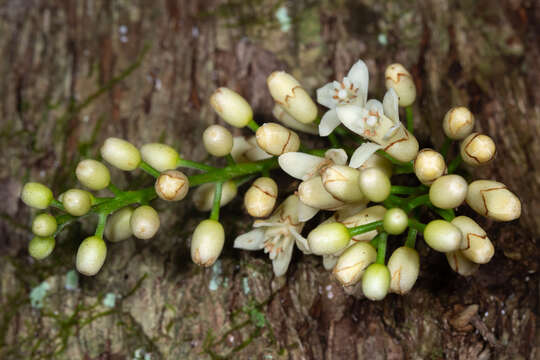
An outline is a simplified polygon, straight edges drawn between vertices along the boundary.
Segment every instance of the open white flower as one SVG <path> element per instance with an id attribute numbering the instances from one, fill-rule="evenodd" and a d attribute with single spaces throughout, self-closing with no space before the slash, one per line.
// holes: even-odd
<path id="1" fill-rule="evenodd" d="M 291 195 L 282 203 L 268 219 L 260 220 L 256 220 L 253 225 L 255 229 L 236 238 L 234 242 L 234 247 L 249 250 L 259 250 L 264 249 L 265 253 L 269 253 L 269 256 L 273 263 L 273 269 L 276 276 L 281 276 L 285 274 L 289 266 L 295 242 L 302 252 L 309 254 L 309 247 L 306 239 L 299 235 L 304 225 L 298 218 L 298 210 L 301 203 L 297 195 Z"/>

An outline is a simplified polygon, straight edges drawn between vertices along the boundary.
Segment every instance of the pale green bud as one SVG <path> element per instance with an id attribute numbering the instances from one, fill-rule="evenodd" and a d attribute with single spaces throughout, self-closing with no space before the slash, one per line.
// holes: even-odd
<path id="1" fill-rule="evenodd" d="M 53 199 L 53 195 L 51 190 L 46 186 L 42 184 L 34 182 L 30 182 L 25 184 L 21 192 L 20 196 L 22 201 L 27 205 L 33 208 L 40 209 L 46 209 L 49 205 Z"/>
<path id="2" fill-rule="evenodd" d="M 76 168 L 76 176 L 79 182 L 86 187 L 92 190 L 100 190 L 105 188 L 109 185 L 110 181 L 110 173 L 108 169 L 105 165 L 98 161 L 90 159 L 88 159 L 79 162 Z"/>
<path id="3" fill-rule="evenodd" d="M 511 221 L 520 217 L 521 213 L 521 203 L 518 197 L 508 190 L 504 184 L 499 182 L 488 180 L 478 180 L 469 184 L 466 200 L 467 204 L 474 210 L 480 214 L 489 218 L 499 221 Z"/>
<path id="4" fill-rule="evenodd" d="M 119 242 L 127 239 L 131 237 L 133 233 L 131 229 L 130 221 L 134 210 L 130 207 L 124 207 L 114 213 L 108 217 L 107 222 L 105 228 L 105 235 L 106 239 L 112 242 Z"/>
<path id="5" fill-rule="evenodd" d="M 328 223 L 319 225 L 309 233 L 307 240 L 308 240 L 310 250 L 317 255 L 326 255 L 333 254 L 345 248 L 348 244 L 351 238 L 347 227 L 340 223 L 335 222 L 333 223 Z"/>
<path id="6" fill-rule="evenodd" d="M 494 254 L 494 246 L 483 229 L 472 219 L 466 216 L 459 216 L 455 218 L 450 222 L 461 230 L 463 238 L 460 248 L 463 255 L 470 260 L 479 264 L 484 264 L 490 261 Z"/>
<path id="7" fill-rule="evenodd" d="M 424 231 L 424 238 L 427 244 L 433 249 L 440 252 L 449 252 L 457 250 L 460 248 L 462 240 L 462 234 L 459 228 L 447 221 L 437 219 L 439 220 L 434 220 L 428 223 Z"/>
<path id="8" fill-rule="evenodd" d="M 181 200 L 185 198 L 189 190 L 189 181 L 186 175 L 178 170 L 168 170 L 161 173 L 159 177 L 156 179 L 155 186 L 155 190 L 158 196 L 162 199 L 168 201 L 177 201 Z"/>
<path id="9" fill-rule="evenodd" d="M 471 261 L 463 255 L 462 251 L 457 250 L 450 252 L 446 253 L 447 260 L 450 266 L 454 271 L 463 276 L 469 276 L 475 273 L 478 269 L 480 265 Z"/>
<path id="10" fill-rule="evenodd" d="M 489 136 L 478 133 L 472 133 L 460 143 L 460 153 L 463 161 L 470 165 L 477 166 L 487 164 L 494 158 L 496 151 L 496 147 L 494 142 Z"/>
<path id="11" fill-rule="evenodd" d="M 321 176 L 315 176 L 308 180 L 302 182 L 298 188 L 298 197 L 304 204 L 314 208 L 329 210 L 337 208 L 345 204 L 344 203 L 330 194 L 324 187 Z"/>
<path id="12" fill-rule="evenodd" d="M 376 260 L 377 252 L 373 246 L 366 242 L 358 242 L 345 250 L 339 257 L 333 269 L 333 273 L 337 280 L 344 286 L 348 286 L 356 284 L 361 278 L 366 268 Z"/>
<path id="13" fill-rule="evenodd" d="M 297 134 L 293 131 L 282 126 L 282 125 L 275 123 L 265 123 L 256 131 L 256 139 L 257 143 L 261 149 L 270 154 L 277 156 L 289 152 L 294 152 L 298 150 L 300 146 L 300 140 Z"/>
<path id="14" fill-rule="evenodd" d="M 88 192 L 84 190 L 76 189 L 70 189 L 64 193 L 62 200 L 65 210 L 70 214 L 74 216 L 80 216 L 84 215 L 89 212 L 92 205 L 92 195 Z"/>
<path id="15" fill-rule="evenodd" d="M 55 239 L 52 237 L 42 237 L 36 236 L 30 241 L 28 249 L 29 254 L 34 258 L 38 260 L 42 260 L 50 255 L 54 249 L 55 245 Z"/>
<path id="16" fill-rule="evenodd" d="M 397 208 L 394 208 L 387 210 L 384 216 L 383 223 L 383 227 L 386 232 L 392 235 L 398 235 L 404 232 L 408 225 L 408 217 L 404 210 Z"/>
<path id="17" fill-rule="evenodd" d="M 289 74 L 283 71 L 275 71 L 267 79 L 267 84 L 272 97 L 275 101 L 277 103 L 295 119 L 304 124 L 311 123 L 316 119 L 318 111 L 315 104 L 307 92 L 303 89 L 298 81 Z"/>
<path id="18" fill-rule="evenodd" d="M 435 180 L 432 184 L 429 191 L 429 198 L 431 203 L 435 206 L 444 209 L 451 209 L 460 206 L 464 201 L 467 195 L 468 184 L 464 178 L 458 175 L 453 174 L 442 176 Z"/>
<path id="19" fill-rule="evenodd" d="M 389 271 L 387 267 L 382 264 L 375 263 L 370 265 L 365 271 L 362 278 L 362 290 L 365 296 L 369 299 L 375 301 L 381 300 L 385 298 L 390 288 L 390 284 L 391 276 Z"/>
<path id="20" fill-rule="evenodd" d="M 272 211 L 275 205 L 278 193 L 278 187 L 275 181 L 268 177 L 261 177 L 256 179 L 245 194 L 244 199 L 244 204 L 248 213 L 254 217 L 267 217 Z"/>
<path id="21" fill-rule="evenodd" d="M 411 248 L 403 246 L 396 249 L 389 258 L 388 266 L 391 276 L 390 291 L 402 295 L 408 293 L 414 285 L 418 277 L 420 268 L 419 256 L 417 251 Z"/>
<path id="22" fill-rule="evenodd" d="M 210 219 L 202 221 L 196 228 L 193 234 L 191 245 L 191 257 L 194 263 L 198 265 L 208 267 L 213 265 L 221 253 L 224 245 L 225 236 L 223 226 L 218 221 Z"/>
<path id="23" fill-rule="evenodd" d="M 100 150 L 102 158 L 110 164 L 121 170 L 128 171 L 136 169 L 139 165 L 141 161 L 141 156 L 138 149 L 130 143 L 122 139 L 111 137 L 105 141 Z"/>
<path id="24" fill-rule="evenodd" d="M 369 168 L 360 172 L 359 179 L 358 183 L 362 193 L 371 201 L 378 202 L 382 202 L 390 195 L 391 185 L 390 181 L 383 171 L 377 168 Z"/>
<path id="25" fill-rule="evenodd" d="M 140 150 L 141 154 L 143 160 L 155 169 L 161 172 L 171 169 L 176 169 L 179 158 L 179 153 L 173 148 L 165 144 L 159 143 L 150 143 L 142 146 Z"/>
<path id="26" fill-rule="evenodd" d="M 461 140 L 468 136 L 472 132 L 475 123 L 475 119 L 472 113 L 465 107 L 454 107 L 447 112 L 443 120 L 443 128 L 444 132 L 450 139 L 457 140 Z"/>
<path id="27" fill-rule="evenodd" d="M 403 65 L 398 63 L 395 63 L 388 66 L 385 71 L 385 83 L 387 89 L 393 88 L 396 92 L 399 98 L 399 106 L 404 107 L 411 105 L 415 101 L 416 95 L 416 89 L 414 81 L 410 73 Z"/>
<path id="28" fill-rule="evenodd" d="M 388 159 L 376 153 L 370 156 L 360 167 L 359 170 L 364 170 L 370 168 L 377 168 L 384 172 L 387 177 L 391 178 L 393 171 L 393 167 L 391 162 Z"/>
<path id="29" fill-rule="evenodd" d="M 107 248 L 105 242 L 100 238 L 96 236 L 90 236 L 82 241 L 78 249 L 76 257 L 76 267 L 79 273 L 89 276 L 92 276 L 97 274 L 103 265 L 107 254 Z"/>
<path id="30" fill-rule="evenodd" d="M 212 155 L 220 157 L 228 155 L 231 151 L 233 146 L 233 139 L 232 135 L 229 130 L 222 126 L 218 125 L 210 125 L 203 133 L 203 143 L 207 152 Z"/>
<path id="31" fill-rule="evenodd" d="M 432 184 L 435 180 L 447 173 L 447 167 L 443 156 L 439 153 L 431 149 L 427 148 L 420 150 L 414 162 L 414 170 L 415 174 L 421 183 L 428 185 Z"/>
<path id="32" fill-rule="evenodd" d="M 44 213 L 36 216 L 32 224 L 32 232 L 39 237 L 48 237 L 54 234 L 57 228 L 57 222 L 54 216 Z"/>
<path id="33" fill-rule="evenodd" d="M 253 112 L 251 107 L 247 101 L 242 96 L 230 89 L 225 87 L 221 87 L 214 92 L 210 98 L 210 104 L 215 111 L 224 121 L 233 126 L 239 128 L 245 127 L 253 118 Z"/>
<path id="34" fill-rule="evenodd" d="M 157 232 L 159 228 L 160 224 L 160 220 L 157 212 L 151 207 L 147 205 L 143 205 L 135 209 L 130 219 L 130 224 L 131 230 L 134 236 L 140 239 L 149 239 L 153 237 Z"/>
<path id="35" fill-rule="evenodd" d="M 323 185 L 328 192 L 336 198 L 344 202 L 358 202 L 365 199 L 364 195 L 360 189 L 359 184 L 359 180 L 360 172 L 357 170 L 348 166 L 342 165 L 334 165 L 324 168 L 321 172 L 321 174 Z"/>
<path id="36" fill-rule="evenodd" d="M 215 183 L 208 183 L 197 187 L 193 193 L 193 201 L 196 207 L 200 211 L 209 211 L 212 209 L 215 192 Z M 231 201 L 232 201 L 237 194 L 237 187 L 234 181 L 228 181 L 222 184 L 222 192 L 220 204 L 220 208 L 226 205 Z"/>

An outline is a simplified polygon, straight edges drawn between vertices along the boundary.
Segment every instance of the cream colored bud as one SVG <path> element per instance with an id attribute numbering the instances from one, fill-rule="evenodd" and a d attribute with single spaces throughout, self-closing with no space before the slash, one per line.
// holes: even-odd
<path id="1" fill-rule="evenodd" d="M 359 170 L 364 170 L 370 168 L 377 168 L 384 172 L 387 177 L 391 178 L 393 171 L 392 163 L 384 157 L 375 153 L 368 158 L 360 167 Z"/>
<path id="2" fill-rule="evenodd" d="M 47 213 L 43 213 L 36 216 L 32 223 L 32 232 L 36 235 L 40 237 L 48 237 L 54 234 L 57 228 L 57 222 L 55 217 Z"/>
<path id="3" fill-rule="evenodd" d="M 469 206 L 478 213 L 489 218 L 499 221 L 511 221 L 520 217 L 521 213 L 521 203 L 518 197 L 510 191 L 507 188 L 503 183 L 489 180 L 478 180 L 469 184 L 466 201 Z"/>
<path id="4" fill-rule="evenodd" d="M 307 240 L 309 244 L 309 248 L 315 255 L 330 255 L 344 249 L 349 243 L 351 237 L 347 228 L 343 224 L 336 222 L 319 225 L 309 233 Z"/>
<path id="5" fill-rule="evenodd" d="M 399 98 L 399 106 L 404 107 L 411 105 L 415 101 L 416 95 L 416 89 L 414 81 L 410 73 L 403 65 L 398 63 L 395 63 L 388 66 L 385 71 L 385 83 L 387 89 L 393 88 L 396 92 Z"/>
<path id="6" fill-rule="evenodd" d="M 447 221 L 437 219 L 439 220 L 434 220 L 428 223 L 424 231 L 424 241 L 433 249 L 440 252 L 449 252 L 457 250 L 460 248 L 463 236 L 459 228 Z"/>
<path id="7" fill-rule="evenodd" d="M 314 123 L 309 123 L 307 124 L 300 122 L 287 113 L 283 107 L 277 104 L 276 104 L 273 109 L 272 113 L 276 119 L 278 119 L 283 125 L 287 127 L 295 130 L 300 131 L 314 135 L 319 135 L 318 126 Z"/>
<path id="8" fill-rule="evenodd" d="M 307 92 L 303 89 L 298 81 L 293 77 L 287 73 L 282 71 L 275 71 L 267 79 L 267 84 L 272 97 L 282 107 L 294 118 L 304 124 L 311 123 L 317 118 L 317 107 Z"/>
<path id="9" fill-rule="evenodd" d="M 321 176 L 317 176 L 302 182 L 298 188 L 298 194 L 299 198 L 304 204 L 314 208 L 329 210 L 337 208 L 345 204 L 344 203 L 330 194 L 324 187 Z"/>
<path id="10" fill-rule="evenodd" d="M 86 159 L 79 162 L 76 168 L 76 176 L 79 182 L 84 186 L 92 190 L 100 190 L 105 188 L 109 185 L 110 181 L 110 174 L 109 170 L 105 165 L 98 161 L 90 159 Z"/>
<path id="11" fill-rule="evenodd" d="M 210 125 L 203 133 L 203 143 L 207 152 L 212 155 L 220 157 L 228 155 L 231 151 L 233 146 L 233 139 L 232 135 L 230 131 L 224 127 L 219 125 Z"/>
<path id="12" fill-rule="evenodd" d="M 447 260 L 450 266 L 454 271 L 463 276 L 469 276 L 475 273 L 478 269 L 480 265 L 471 261 L 463 255 L 462 251 L 457 250 L 455 251 L 446 253 Z"/>
<path id="13" fill-rule="evenodd" d="M 114 213 L 108 217 L 104 232 L 107 240 L 111 242 L 119 242 L 130 238 L 133 234 L 130 223 L 132 215 L 134 211 L 131 207 L 124 207 Z"/>
<path id="14" fill-rule="evenodd" d="M 444 157 L 440 153 L 428 148 L 420 150 L 414 162 L 414 170 L 415 174 L 421 183 L 428 185 L 432 184 L 435 180 L 447 173 L 447 168 Z"/>
<path id="15" fill-rule="evenodd" d="M 461 245 L 461 251 L 464 256 L 475 263 L 482 264 L 488 263 L 494 255 L 494 246 L 483 229 L 472 219 L 466 216 L 459 216 L 455 218 L 450 222 L 461 230 L 463 237 Z"/>
<path id="16" fill-rule="evenodd" d="M 213 265 L 221 253 L 224 245 L 225 236 L 223 226 L 216 220 L 207 219 L 202 221 L 196 228 L 193 234 L 191 244 L 191 257 L 194 263 L 200 266 L 208 267 Z"/>
<path id="17" fill-rule="evenodd" d="M 155 182 L 155 190 L 158 196 L 162 199 L 168 201 L 177 201 L 181 200 L 185 198 L 189 190 L 189 180 L 185 174 L 177 170 L 169 170 L 162 172 Z"/>
<path id="18" fill-rule="evenodd" d="M 83 190 L 77 189 L 70 189 L 64 193 L 63 197 L 62 202 L 66 211 L 70 214 L 74 216 L 81 216 L 86 214 L 90 210 L 92 203 L 92 195 L 88 192 Z"/>
<path id="19" fill-rule="evenodd" d="M 79 246 L 76 257 L 76 267 L 79 273 L 89 276 L 92 276 L 97 274 L 103 265 L 107 254 L 107 248 L 105 242 L 100 238 L 96 236 L 92 236 L 83 240 Z"/>
<path id="20" fill-rule="evenodd" d="M 408 293 L 414 285 L 418 277 L 420 268 L 419 256 L 417 250 L 404 246 L 396 249 L 390 257 L 387 265 L 391 275 L 390 291 L 402 295 Z"/>
<path id="21" fill-rule="evenodd" d="M 251 107 L 249 104 L 241 95 L 230 89 L 225 87 L 220 87 L 214 92 L 210 98 L 210 103 L 215 111 L 224 121 L 233 126 L 239 128 L 245 127 L 253 118 L 253 112 Z"/>
<path id="22" fill-rule="evenodd" d="M 359 180 L 360 172 L 356 169 L 343 165 L 334 165 L 324 168 L 321 172 L 321 174 L 323 185 L 328 192 L 336 198 L 344 202 L 348 203 L 361 201 L 365 199 L 364 195 L 360 189 L 359 184 Z"/>
<path id="23" fill-rule="evenodd" d="M 208 183 L 202 185 L 195 189 L 193 196 L 193 201 L 196 207 L 200 211 L 209 211 L 212 209 L 215 192 L 215 183 Z M 231 201 L 232 201 L 237 194 L 237 188 L 236 184 L 232 181 L 228 181 L 222 184 L 222 192 L 220 204 L 220 208 L 226 205 Z"/>
<path id="24" fill-rule="evenodd" d="M 383 223 L 383 227 L 386 232 L 392 235 L 398 235 L 404 232 L 408 225 L 408 217 L 407 213 L 403 210 L 399 208 L 393 208 L 386 211 L 384 216 Z"/>
<path id="25" fill-rule="evenodd" d="M 444 132 L 450 139 L 457 140 L 461 140 L 468 136 L 472 132 L 474 127 L 475 121 L 474 115 L 465 107 L 454 107 L 449 110 L 446 114 L 443 120 L 443 128 Z"/>
<path id="26" fill-rule="evenodd" d="M 352 216 L 350 216 L 341 221 L 347 228 L 355 227 L 367 224 L 373 222 L 383 220 L 386 212 L 387 211 L 385 207 L 380 205 L 376 205 L 365 209 Z M 368 232 L 354 236 L 352 240 L 357 242 L 360 241 L 370 241 L 378 234 L 378 230 L 373 230 Z"/>
<path id="27" fill-rule="evenodd" d="M 131 216 L 130 220 L 130 224 L 131 230 L 134 236 L 140 239 L 149 239 L 153 237 L 157 232 L 160 226 L 160 221 L 158 213 L 151 207 L 147 205 L 143 205 L 134 210 Z"/>
<path id="28" fill-rule="evenodd" d="M 374 247 L 370 244 L 366 242 L 360 242 L 351 246 L 340 255 L 333 269 L 333 273 L 337 280 L 344 286 L 350 286 L 356 284 L 361 278 L 366 268 L 376 260 L 377 253 Z"/>
<path id="29" fill-rule="evenodd" d="M 284 153 L 297 151 L 300 146 L 300 141 L 298 136 L 295 132 L 276 123 L 265 123 L 257 130 L 256 135 L 257 144 L 259 145 L 261 149 L 270 154 L 278 156 Z"/>
<path id="30" fill-rule="evenodd" d="M 406 128 L 402 128 L 403 136 L 399 137 L 393 137 L 391 141 L 387 144 L 385 144 L 384 149 L 387 153 L 396 159 L 402 162 L 408 162 L 415 159 L 418 153 L 419 145 L 417 140 L 414 135 L 410 133 Z"/>
<path id="31" fill-rule="evenodd" d="M 28 251 L 31 256 L 36 259 L 40 260 L 44 259 L 50 255 L 54 249 L 55 245 L 55 241 L 54 237 L 43 237 L 35 236 L 30 242 L 28 247 Z"/>
<path id="32" fill-rule="evenodd" d="M 244 198 L 244 204 L 248 213 L 254 217 L 267 217 L 272 211 L 275 205 L 278 193 L 278 187 L 275 181 L 268 177 L 260 177 L 254 181 L 250 188 L 246 191 Z"/>
<path id="33" fill-rule="evenodd" d="M 141 154 L 143 160 L 155 169 L 160 172 L 171 169 L 176 169 L 179 158 L 180 158 L 178 152 L 173 148 L 165 144 L 159 143 L 150 143 L 142 146 L 140 150 Z"/>
<path id="34" fill-rule="evenodd" d="M 25 184 L 21 192 L 20 196 L 22 201 L 27 205 L 33 208 L 40 209 L 46 209 L 49 205 L 53 199 L 53 195 L 51 190 L 46 186 L 42 184 L 34 182 L 30 182 Z"/>
<path id="35" fill-rule="evenodd" d="M 382 264 L 375 263 L 368 266 L 362 278 L 362 290 L 365 296 L 369 299 L 375 301 L 381 300 L 385 298 L 390 288 L 391 275 L 387 267 Z"/>
<path id="36" fill-rule="evenodd" d="M 361 191 L 370 201 L 378 202 L 382 202 L 390 195 L 391 185 L 390 181 L 383 171 L 377 168 L 369 168 L 360 172 L 358 185 Z"/>
<path id="37" fill-rule="evenodd" d="M 435 180 L 432 184 L 429 191 L 429 198 L 431 203 L 435 206 L 444 209 L 451 209 L 460 206 L 466 198 L 467 194 L 468 185 L 465 179 L 458 175 L 453 174 L 442 176 Z"/>
<path id="38" fill-rule="evenodd" d="M 130 143 L 122 139 L 111 137 L 105 141 L 100 150 L 102 158 L 110 164 L 121 170 L 128 171 L 136 169 L 139 165 L 141 161 L 141 155 L 138 149 Z"/>
<path id="39" fill-rule="evenodd" d="M 489 136 L 478 133 L 472 133 L 460 143 L 460 153 L 463 161 L 470 165 L 477 166 L 487 164 L 494 158 L 496 151 L 496 147 L 494 142 Z"/>

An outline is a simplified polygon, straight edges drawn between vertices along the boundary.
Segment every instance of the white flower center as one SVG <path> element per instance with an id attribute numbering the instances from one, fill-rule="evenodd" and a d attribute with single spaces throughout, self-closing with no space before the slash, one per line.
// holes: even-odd
<path id="1" fill-rule="evenodd" d="M 348 104 L 354 101 L 357 97 L 357 93 L 359 89 L 354 85 L 348 77 L 344 77 L 341 82 L 335 81 L 333 83 L 333 89 L 334 93 L 333 98 L 339 104 Z"/>

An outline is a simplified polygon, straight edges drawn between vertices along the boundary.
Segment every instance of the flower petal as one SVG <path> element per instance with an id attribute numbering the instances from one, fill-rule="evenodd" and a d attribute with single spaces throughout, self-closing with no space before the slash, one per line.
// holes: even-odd
<path id="1" fill-rule="evenodd" d="M 318 170 L 319 166 L 325 161 L 325 159 L 317 156 L 299 152 L 290 152 L 279 155 L 278 162 L 282 170 L 291 176 L 298 179 L 303 180 L 314 175 Z"/>
<path id="2" fill-rule="evenodd" d="M 358 168 L 372 155 L 379 149 L 383 147 L 375 143 L 370 142 L 366 142 L 357 148 L 351 157 L 350 161 L 349 166 L 353 168 Z"/>
<path id="3" fill-rule="evenodd" d="M 335 128 L 339 126 L 341 122 L 340 121 L 337 115 L 337 113 L 335 109 L 331 109 L 324 114 L 319 125 L 319 136 L 327 136 L 331 134 Z"/>
<path id="4" fill-rule="evenodd" d="M 273 269 L 275 276 L 283 276 L 286 272 L 290 263 L 294 246 L 293 245 L 292 239 L 285 239 L 283 242 L 283 247 L 277 256 L 273 261 Z"/>
<path id="5" fill-rule="evenodd" d="M 277 119 L 287 127 L 300 131 L 314 135 L 318 135 L 319 133 L 318 129 L 316 124 L 311 123 L 309 124 L 305 124 L 297 120 L 286 112 L 284 108 L 280 105 L 276 104 L 272 112 L 275 118 Z"/>
<path id="6" fill-rule="evenodd" d="M 359 89 L 358 97 L 363 100 L 362 105 L 366 104 L 368 91 L 369 81 L 369 74 L 368 69 L 365 63 L 361 59 L 352 66 L 348 73 L 347 77 L 351 80 L 355 87 Z"/>
<path id="7" fill-rule="evenodd" d="M 386 93 L 383 99 L 384 114 L 389 118 L 395 123 L 399 123 L 399 99 L 397 94 L 393 88 L 390 88 Z"/>
<path id="8" fill-rule="evenodd" d="M 289 229 L 290 233 L 295 237 L 297 247 L 305 254 L 310 254 L 312 253 L 309 248 L 309 245 L 306 238 L 305 238 L 299 233 L 298 233 L 294 227 L 290 227 Z"/>
<path id="9" fill-rule="evenodd" d="M 344 149 L 330 149 L 325 152 L 325 158 L 330 160 L 335 163 L 333 164 L 341 165 L 345 165 L 347 161 L 348 157 L 347 154 Z"/>
<path id="10" fill-rule="evenodd" d="M 318 213 L 319 209 L 309 206 L 300 201 L 298 207 L 298 220 L 301 222 L 306 222 L 312 218 Z"/>
<path id="11" fill-rule="evenodd" d="M 265 237 L 265 229 L 255 229 L 248 232 L 237 237 L 234 242 L 234 248 L 238 248 L 248 250 L 259 250 L 264 247 Z"/>
<path id="12" fill-rule="evenodd" d="M 381 102 L 375 99 L 369 99 L 364 107 L 371 113 L 376 113 L 377 115 L 375 116 L 379 117 L 383 115 L 384 114 L 383 105 Z"/>
<path id="13" fill-rule="evenodd" d="M 322 105 L 328 108 L 332 109 L 336 107 L 338 103 L 336 99 L 332 98 L 335 94 L 334 87 L 333 83 L 331 82 L 316 90 L 317 96 L 317 102 Z"/>
<path id="14" fill-rule="evenodd" d="M 364 132 L 364 127 L 362 119 L 369 115 L 368 110 L 362 107 L 355 105 L 344 105 L 336 108 L 337 113 L 338 117 L 343 124 L 349 129 L 354 132 L 362 136 Z"/>
<path id="15" fill-rule="evenodd" d="M 254 137 L 253 135 L 249 140 L 248 138 L 248 142 L 252 147 L 252 148 L 245 152 L 245 156 L 251 161 L 257 161 L 267 159 L 272 157 L 273 156 L 267 153 L 258 146 L 255 135 Z"/>

